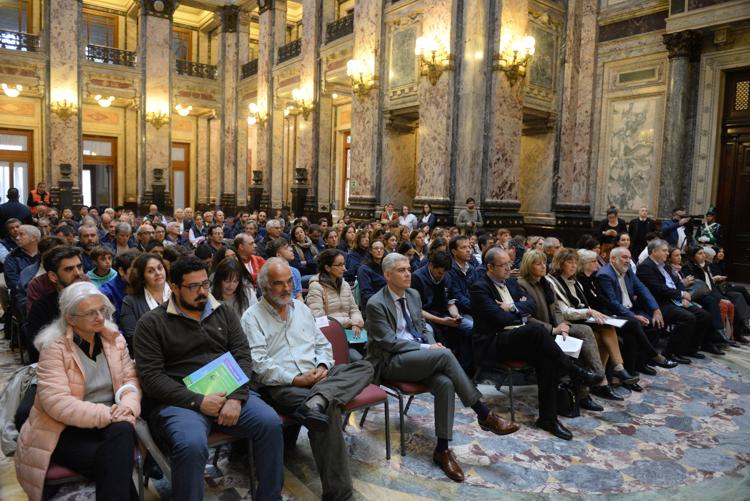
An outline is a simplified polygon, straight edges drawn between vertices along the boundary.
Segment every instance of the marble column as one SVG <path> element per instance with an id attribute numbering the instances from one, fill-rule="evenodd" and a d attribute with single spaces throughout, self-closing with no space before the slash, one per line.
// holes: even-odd
<path id="1" fill-rule="evenodd" d="M 574 0 L 568 4 L 566 38 L 568 42 L 565 49 L 562 75 L 563 85 L 560 116 L 561 120 L 558 150 L 559 161 L 556 170 L 553 208 L 558 226 L 574 228 L 589 228 L 591 224 L 590 189 L 596 170 L 591 161 L 592 153 L 592 117 L 594 82 L 596 69 L 596 49 L 598 0 Z"/>
<path id="2" fill-rule="evenodd" d="M 209 137 L 209 124 L 210 120 L 209 116 L 205 115 L 197 118 L 197 137 L 202 139 L 197 144 L 197 159 L 196 172 L 203 174 L 197 176 L 197 202 L 196 209 L 206 211 L 209 207 L 210 198 L 209 191 L 209 176 L 206 175 L 210 170 L 209 152 L 210 154 L 209 141 L 205 139 Z"/>
<path id="3" fill-rule="evenodd" d="M 519 186 L 521 151 L 521 137 L 523 125 L 523 103 L 525 79 L 520 78 L 514 83 L 509 80 L 505 72 L 499 70 L 492 73 L 492 90 L 490 98 L 490 106 L 491 119 L 489 129 L 488 162 L 483 183 L 484 190 L 482 207 L 486 226 L 519 226 L 523 224 L 523 220 L 519 213 Z M 497 3 L 497 36 L 494 37 L 493 48 L 503 48 L 515 37 L 526 36 L 528 23 L 528 0 L 506 0 Z"/>
<path id="4" fill-rule="evenodd" d="M 221 139 L 220 171 L 221 189 L 219 204 L 229 216 L 233 216 L 237 206 L 237 175 L 238 117 L 237 88 L 239 80 L 239 21 L 240 7 L 229 5 L 219 8 L 221 21 L 221 33 L 219 37 L 219 73 L 222 89 L 222 102 L 221 121 L 223 128 Z"/>
<path id="5" fill-rule="evenodd" d="M 331 208 L 331 201 L 335 199 L 335 190 L 331 189 L 331 184 L 336 176 L 336 162 L 333 152 L 335 147 L 334 142 L 334 110 L 331 92 L 324 92 L 323 88 L 318 93 L 318 105 L 316 110 L 318 114 L 317 151 L 317 174 L 313 188 L 317 204 L 316 211 L 321 212 L 329 212 Z M 325 1 L 322 5 L 322 24 L 321 33 L 325 32 L 327 25 L 335 20 L 335 12 L 336 6 L 335 2 Z M 320 61 L 321 68 L 326 62 Z M 322 80 L 318 76 L 318 81 Z"/>
<path id="6" fill-rule="evenodd" d="M 223 135 L 222 126 L 222 120 L 217 117 L 209 119 L 208 123 L 209 135 L 208 134 L 209 152 L 208 162 L 209 166 L 208 195 L 208 203 L 212 211 L 219 205 L 220 201 L 222 187 L 220 182 L 221 158 L 223 150 L 222 145 L 222 139 Z"/>
<path id="7" fill-rule="evenodd" d="M 237 140 L 236 144 L 237 158 L 237 163 L 235 179 L 236 199 L 237 209 L 246 209 L 248 206 L 248 178 L 250 170 L 248 153 L 249 129 L 247 122 L 243 117 L 243 110 L 238 106 L 242 102 L 238 95 L 237 100 L 237 115 L 236 119 L 237 127 Z M 238 71 L 241 70 L 242 62 L 249 62 L 249 16 L 241 14 L 238 28 L 239 32 L 238 39 Z"/>
<path id="8" fill-rule="evenodd" d="M 124 204 L 132 210 L 136 210 L 138 205 L 138 177 L 140 134 L 138 115 L 138 108 L 135 106 L 128 106 L 125 111 L 125 169 Z"/>
<path id="9" fill-rule="evenodd" d="M 379 138 L 381 129 L 382 107 L 382 98 L 381 87 L 373 89 L 365 96 L 354 96 L 352 103 L 351 135 L 352 139 L 351 154 L 351 182 L 348 212 L 354 219 L 367 219 L 372 218 L 377 201 L 377 194 L 379 190 L 378 169 L 380 157 Z M 383 14 L 384 0 L 356 1 L 354 9 L 354 45 L 353 58 L 366 63 L 375 76 L 382 76 L 382 63 L 381 43 L 383 36 Z"/>
<path id="10" fill-rule="evenodd" d="M 700 35 L 692 30 L 663 35 L 663 41 L 668 51 L 669 63 L 669 73 L 660 177 L 658 217 L 669 217 L 672 208 L 688 204 L 690 173 L 688 166 L 690 162 L 689 128 L 695 81 L 695 76 L 690 60 L 700 58 Z"/>
<path id="11" fill-rule="evenodd" d="M 441 224 L 447 223 L 450 215 L 451 160 L 452 148 L 454 75 L 453 71 L 445 71 L 434 85 L 425 77 L 420 78 L 418 92 L 420 121 L 417 130 L 417 166 L 415 198 L 413 203 L 415 212 L 420 213 L 423 203 L 430 203 Z M 443 49 L 455 55 L 453 20 L 454 0 L 423 0 L 424 10 L 421 35 L 438 41 Z"/>
<path id="12" fill-rule="evenodd" d="M 50 0 L 48 3 L 47 36 L 49 60 L 49 70 L 48 103 L 51 108 L 65 101 L 76 109 L 70 114 L 49 112 L 47 126 L 51 179 L 47 181 L 51 186 L 51 192 L 57 200 L 62 200 L 68 205 L 82 204 L 80 192 L 81 146 L 81 90 L 79 78 L 79 62 L 82 49 L 79 43 L 79 30 L 70 27 L 80 25 L 81 3 L 72 3 L 66 0 Z"/>
<path id="13" fill-rule="evenodd" d="M 161 113 L 171 117 L 171 79 L 173 63 L 173 54 L 171 49 L 172 31 L 172 15 L 177 4 L 171 0 L 164 0 L 157 2 L 142 0 L 141 12 L 140 49 L 140 60 L 143 67 L 142 90 L 141 94 L 144 105 L 142 109 L 142 129 L 144 138 L 141 171 L 145 177 L 145 192 L 141 194 L 141 205 L 145 206 L 153 201 L 160 205 L 159 209 L 166 213 L 171 212 L 171 203 L 168 191 L 171 178 L 171 121 L 158 127 L 146 121 L 150 113 Z"/>

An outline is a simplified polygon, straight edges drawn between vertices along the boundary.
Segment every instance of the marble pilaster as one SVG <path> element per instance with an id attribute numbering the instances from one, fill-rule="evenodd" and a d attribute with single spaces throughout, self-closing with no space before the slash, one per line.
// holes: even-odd
<path id="1" fill-rule="evenodd" d="M 380 117 L 382 110 L 381 89 L 377 87 L 364 96 L 354 96 L 352 103 L 351 146 L 351 183 L 348 212 L 355 218 L 368 218 L 372 216 L 377 200 L 377 170 L 380 159 L 379 147 Z M 353 58 L 362 61 L 367 64 L 375 76 L 379 75 L 381 66 L 381 42 L 383 35 L 383 8 L 384 0 L 369 0 L 354 3 L 354 45 Z"/>
<path id="2" fill-rule="evenodd" d="M 700 55 L 700 35 L 692 30 L 663 35 L 663 41 L 668 51 L 669 63 L 669 72 L 660 178 L 658 217 L 668 217 L 672 208 L 684 205 L 688 202 L 690 173 L 687 169 L 690 149 L 688 143 L 693 91 L 695 86 L 694 71 L 691 65 L 691 60 Z"/>
<path id="3" fill-rule="evenodd" d="M 138 156 L 139 134 L 138 108 L 130 106 L 125 109 L 125 166 L 124 201 L 128 206 L 137 206 L 138 200 L 138 168 L 139 160 Z"/>
<path id="4" fill-rule="evenodd" d="M 451 160 L 453 116 L 454 73 L 447 70 L 434 85 L 426 78 L 420 78 L 418 93 L 420 122 L 417 132 L 416 188 L 414 202 L 415 210 L 419 213 L 421 204 L 430 202 L 436 215 L 446 217 L 449 210 L 450 200 Z M 437 40 L 443 49 L 455 54 L 453 40 L 453 0 L 423 0 L 424 10 L 422 18 L 422 36 Z"/>
<path id="5" fill-rule="evenodd" d="M 516 226 L 522 224 L 522 219 L 518 213 L 520 208 L 519 195 L 519 184 L 521 153 L 521 136 L 523 125 L 523 100 L 525 79 L 519 79 L 513 84 L 502 71 L 495 71 L 492 75 L 492 93 L 490 97 L 491 119 L 489 130 L 489 143 L 488 162 L 484 186 L 483 207 L 486 224 L 493 226 Z M 528 23 L 528 0 L 507 0 L 498 3 L 497 19 L 498 31 L 493 46 L 503 48 L 515 37 L 526 36 Z"/>
<path id="6" fill-rule="evenodd" d="M 239 7 L 230 5 L 222 7 L 219 11 L 222 24 L 222 29 L 219 37 L 220 45 L 219 72 L 222 88 L 222 111 L 221 120 L 223 127 L 221 139 L 221 153 L 220 168 L 221 190 L 219 203 L 231 216 L 235 212 L 237 201 L 237 181 L 238 117 L 237 88 L 239 81 Z"/>
<path id="7" fill-rule="evenodd" d="M 235 181 L 236 204 L 238 208 L 246 208 L 248 205 L 248 180 L 250 171 L 248 150 L 249 140 L 249 127 L 239 106 L 240 102 L 238 97 L 236 106 L 237 140 L 236 144 L 237 158 Z M 238 28 L 239 32 L 238 41 L 238 65 L 241 66 L 241 62 L 249 60 L 249 24 L 247 16 L 241 16 Z"/>
<path id="8" fill-rule="evenodd" d="M 209 175 L 208 184 L 208 204 L 212 209 L 220 203 L 221 192 L 222 188 L 220 181 L 222 142 L 223 133 L 222 128 L 222 120 L 218 118 L 211 118 L 208 123 L 209 133 L 209 156 L 208 161 L 209 167 L 208 171 Z"/>
<path id="9" fill-rule="evenodd" d="M 335 192 L 332 193 L 331 184 L 335 178 L 335 161 L 333 155 L 333 150 L 334 146 L 332 129 L 334 126 L 333 113 L 334 115 L 333 101 L 330 95 L 321 93 L 318 108 L 319 125 L 318 136 L 318 147 L 317 202 L 317 211 L 322 212 L 327 212 L 331 210 L 331 205 L 332 195 L 335 197 Z"/>
<path id="10" fill-rule="evenodd" d="M 197 171 L 199 174 L 197 177 L 197 204 L 196 208 L 199 210 L 207 210 L 210 200 L 209 191 L 209 177 L 205 174 L 209 172 L 209 141 L 204 140 L 197 143 Z M 200 116 L 197 120 L 197 137 L 202 138 L 209 138 L 209 125 L 210 119 L 206 116 Z"/>
<path id="11" fill-rule="evenodd" d="M 300 83 L 299 87 L 308 98 L 313 100 L 314 108 L 305 123 L 298 127 L 298 137 L 299 147 L 296 168 L 303 168 L 307 170 L 306 178 L 308 185 L 316 185 L 318 163 L 316 155 L 316 149 L 320 126 L 320 92 L 319 65 L 321 34 L 319 14 L 323 0 L 303 0 L 302 37 L 300 67 Z M 315 195 L 314 190 L 307 189 L 307 198 Z M 314 201 L 308 199 L 308 203 Z"/>

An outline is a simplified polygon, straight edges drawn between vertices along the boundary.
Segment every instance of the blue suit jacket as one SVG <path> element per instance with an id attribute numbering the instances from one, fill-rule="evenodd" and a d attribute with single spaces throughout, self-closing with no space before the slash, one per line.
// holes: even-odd
<path id="1" fill-rule="evenodd" d="M 614 315 L 626 318 L 632 318 L 636 315 L 637 307 L 640 306 L 645 309 L 649 316 L 659 307 L 658 304 L 648 289 L 638 278 L 629 267 L 625 275 L 625 282 L 631 302 L 634 306 L 630 309 L 625 308 L 622 302 L 622 296 L 617 274 L 611 264 L 607 264 L 597 272 L 596 279 L 601 293 L 610 310 Z"/>
<path id="2" fill-rule="evenodd" d="M 661 222 L 661 233 L 663 237 L 671 246 L 676 247 L 678 243 L 678 235 L 677 230 L 679 227 L 679 221 L 672 219 L 668 219 Z"/>

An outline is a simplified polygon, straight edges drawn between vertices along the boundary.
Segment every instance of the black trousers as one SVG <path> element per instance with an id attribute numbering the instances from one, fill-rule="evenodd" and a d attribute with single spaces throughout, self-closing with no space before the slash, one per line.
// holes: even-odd
<path id="1" fill-rule="evenodd" d="M 546 326 L 539 324 L 533 323 L 508 331 L 502 331 L 497 334 L 497 361 L 516 360 L 524 360 L 535 368 L 537 377 L 539 414 L 541 419 L 552 420 L 557 418 L 556 399 L 556 390 L 561 376 L 567 373 L 572 365 L 572 359 L 563 353 L 550 334 Z"/>
<path id="2" fill-rule="evenodd" d="M 126 422 L 116 422 L 102 429 L 85 429 L 69 426 L 63 430 L 51 458 L 53 462 L 73 470 L 96 483 L 96 499 L 104 501 L 114 500 L 133 501 L 139 498 L 132 480 L 136 435 L 133 426 Z"/>
<path id="3" fill-rule="evenodd" d="M 649 340 L 640 322 L 635 319 L 629 319 L 623 327 L 617 329 L 618 334 L 622 338 L 623 344 L 623 348 L 621 351 L 624 363 L 623 364 L 627 371 L 631 373 L 648 361 L 657 356 L 657 352 Z"/>
<path id="4" fill-rule="evenodd" d="M 693 353 L 700 349 L 706 342 L 710 342 L 713 328 L 711 315 L 704 310 L 692 305 L 688 308 L 680 307 L 670 303 L 661 304 L 661 309 L 665 323 L 675 327 L 670 337 L 667 347 L 668 352 L 680 355 L 684 355 Z"/>

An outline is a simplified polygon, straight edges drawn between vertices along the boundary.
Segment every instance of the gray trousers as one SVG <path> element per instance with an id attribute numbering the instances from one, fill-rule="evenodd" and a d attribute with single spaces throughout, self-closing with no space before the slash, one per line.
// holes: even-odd
<path id="1" fill-rule="evenodd" d="M 585 365 L 598 374 L 606 374 L 602 363 L 595 336 L 590 326 L 582 324 L 570 324 L 570 328 L 569 335 L 583 341 L 579 358 Z M 589 392 L 587 386 L 579 386 L 578 393 L 579 398 L 585 397 Z M 606 385 L 606 378 L 603 380 Z"/>
<path id="2" fill-rule="evenodd" d="M 438 438 L 451 440 L 455 407 L 455 398 L 457 394 L 464 406 L 469 407 L 479 401 L 482 395 L 466 374 L 451 351 L 447 349 L 422 349 L 392 356 L 388 363 L 383 365 L 381 373 L 382 378 L 399 381 L 423 383 L 430 388 L 430 392 L 434 395 L 435 407 L 435 433 Z"/>
<path id="3" fill-rule="evenodd" d="M 346 404 L 371 383 L 374 372 L 372 366 L 369 362 L 362 360 L 353 363 L 334 366 L 329 372 L 328 377 L 310 388 L 303 388 L 291 386 L 265 387 L 264 391 L 270 398 L 273 406 L 285 414 L 291 414 L 308 399 L 315 395 L 323 396 L 330 404 L 326 410 L 330 420 L 328 430 L 321 432 L 308 431 L 312 452 L 321 480 L 323 492 L 322 499 L 334 501 L 354 499 L 348 452 L 344 439 L 341 423 L 341 406 Z"/>

